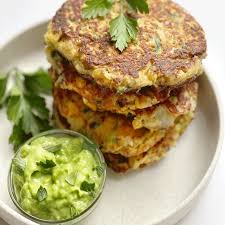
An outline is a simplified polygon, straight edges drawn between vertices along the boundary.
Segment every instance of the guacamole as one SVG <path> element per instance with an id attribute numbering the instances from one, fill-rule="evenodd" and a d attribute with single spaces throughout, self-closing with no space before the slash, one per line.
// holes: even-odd
<path id="1" fill-rule="evenodd" d="M 95 146 L 82 137 L 74 137 L 67 135 L 51 135 L 36 138 L 29 144 L 24 145 L 13 161 L 12 168 L 12 183 L 17 201 L 22 209 L 29 214 L 41 219 L 56 221 L 64 220 L 76 217 L 89 207 L 101 190 L 104 174 L 104 167 L 101 163 L 95 152 Z"/>

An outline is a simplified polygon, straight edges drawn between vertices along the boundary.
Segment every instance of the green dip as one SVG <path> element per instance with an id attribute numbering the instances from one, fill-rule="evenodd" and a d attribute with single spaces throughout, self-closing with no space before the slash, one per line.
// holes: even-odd
<path id="1" fill-rule="evenodd" d="M 20 150 L 13 162 L 12 167 L 12 182 L 17 201 L 22 209 L 29 214 L 41 219 L 55 221 L 70 219 L 76 217 L 89 207 L 101 190 L 104 176 L 104 168 L 101 164 L 100 160 L 97 155 L 94 145 L 90 143 L 85 139 L 81 137 L 74 137 L 67 135 L 52 135 L 39 137 L 35 139 L 29 144 L 25 144 Z"/>

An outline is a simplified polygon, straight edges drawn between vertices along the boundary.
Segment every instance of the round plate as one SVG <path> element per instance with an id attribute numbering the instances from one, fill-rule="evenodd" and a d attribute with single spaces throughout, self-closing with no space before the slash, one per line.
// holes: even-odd
<path id="1" fill-rule="evenodd" d="M 178 221 L 189 211 L 198 195 L 207 183 L 215 167 L 221 147 L 223 130 L 221 126 L 223 124 L 216 89 L 212 83 L 209 76 L 204 75 L 199 80 L 200 86 L 199 101 L 196 116 L 194 120 L 182 136 L 177 144 L 168 154 L 164 159 L 157 164 L 140 170 L 123 175 L 119 175 L 109 171 L 105 188 L 102 198 L 96 210 L 84 221 L 79 224 L 91 225 L 95 224 L 102 225 L 170 225 L 174 224 Z M 44 23 L 30 29 L 12 40 L 4 47 L 0 51 L 0 71 L 7 71 L 15 66 L 26 71 L 31 71 L 35 70 L 39 67 L 49 67 L 44 54 L 44 46 L 43 35 L 46 30 L 47 25 Z M 1 111 L 0 114 L 1 133 L 0 144 L 1 148 L 0 159 L 0 184 L 1 188 L 0 197 L 0 216 L 12 225 L 29 224 L 35 224 L 22 216 L 16 209 L 10 199 L 7 189 L 7 177 L 10 161 L 13 155 L 12 147 L 8 143 L 8 138 L 12 128 L 6 117 L 5 112 Z"/>

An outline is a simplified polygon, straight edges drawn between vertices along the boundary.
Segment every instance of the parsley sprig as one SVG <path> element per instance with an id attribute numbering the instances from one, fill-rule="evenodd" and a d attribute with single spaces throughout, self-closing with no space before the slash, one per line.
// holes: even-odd
<path id="1" fill-rule="evenodd" d="M 15 69 L 4 75 L 0 75 L 0 107 L 6 107 L 8 119 L 13 123 L 13 130 L 11 135 L 9 139 L 9 142 L 14 145 L 15 150 L 25 141 L 30 137 L 37 134 L 42 131 L 48 130 L 50 128 L 49 121 L 49 111 L 46 106 L 45 100 L 42 94 L 46 94 L 50 93 L 51 89 L 51 80 L 47 72 L 42 69 L 30 74 L 24 73 L 16 69 Z"/>
<path id="2" fill-rule="evenodd" d="M 120 14 L 116 17 L 111 20 L 109 26 L 109 31 L 111 36 L 111 40 L 115 42 L 116 48 L 122 52 L 128 45 L 132 41 L 136 40 L 138 29 L 138 23 L 137 19 L 130 16 L 125 8 L 131 9 L 136 12 L 145 13 L 149 13 L 149 8 L 146 0 L 121 0 L 120 3 L 121 7 Z M 104 17 L 109 13 L 112 8 L 114 1 L 112 0 L 85 0 L 84 7 L 82 8 L 82 12 L 83 18 L 92 19 L 98 17 Z M 128 7 L 124 7 L 124 4 L 128 4 Z"/>

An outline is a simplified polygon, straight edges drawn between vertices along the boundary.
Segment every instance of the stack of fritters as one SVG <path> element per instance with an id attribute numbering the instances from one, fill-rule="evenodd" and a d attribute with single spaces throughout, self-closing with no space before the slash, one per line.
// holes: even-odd
<path id="1" fill-rule="evenodd" d="M 97 143 L 104 154 L 108 166 L 118 172 L 124 172 L 130 169 L 135 169 L 154 162 L 162 158 L 171 146 L 175 144 L 178 138 L 193 118 L 197 102 L 198 85 L 195 80 L 202 72 L 202 60 L 205 56 L 206 48 L 206 43 L 203 30 L 197 22 L 178 5 L 168 0 L 154 0 L 148 1 L 150 8 L 150 14 L 133 14 L 138 19 L 139 27 L 137 40 L 129 45 L 127 49 L 121 53 L 116 49 L 109 36 L 108 26 L 110 19 L 119 13 L 118 1 L 106 18 L 100 18 L 89 20 L 81 19 L 82 0 L 68 0 L 58 11 L 50 23 L 45 38 L 47 57 L 52 66 L 50 70 L 54 85 L 53 95 L 54 99 L 54 112 L 57 125 L 66 128 L 81 132 Z"/>

